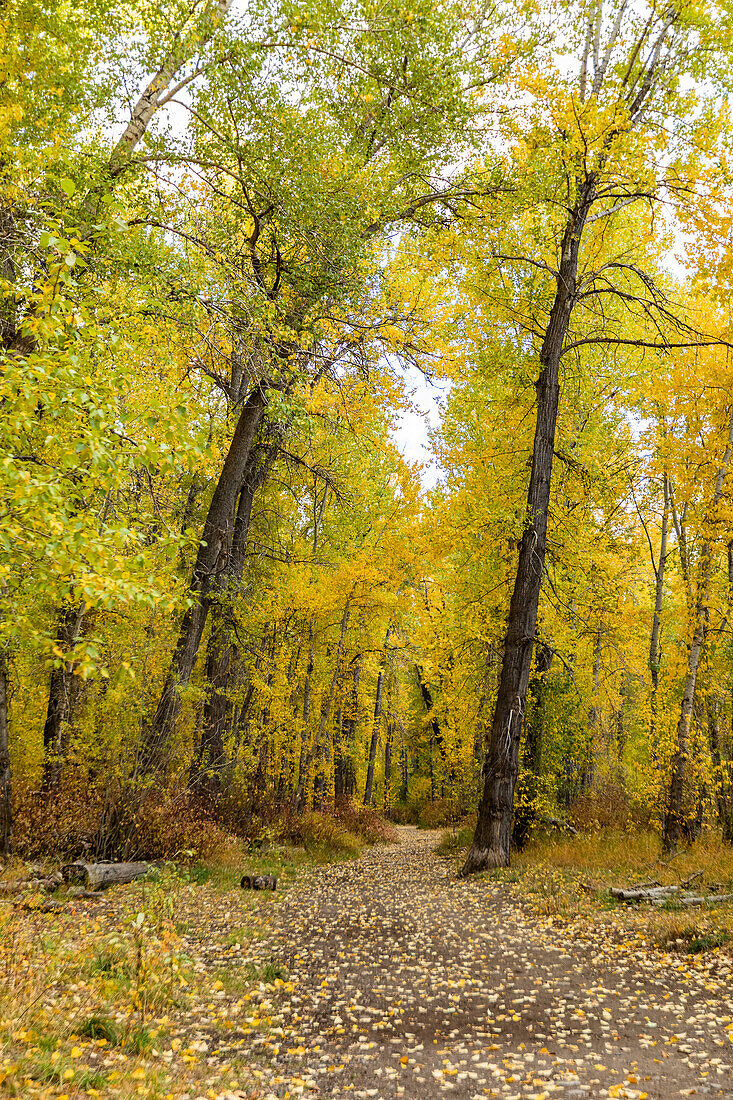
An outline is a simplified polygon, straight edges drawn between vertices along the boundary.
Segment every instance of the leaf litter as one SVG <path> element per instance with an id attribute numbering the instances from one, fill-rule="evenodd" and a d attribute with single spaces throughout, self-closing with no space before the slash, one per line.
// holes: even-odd
<path id="1" fill-rule="evenodd" d="M 4 1000 L 0 1094 L 26 1097 L 139 1096 L 157 1100 L 263 1100 L 305 1096 L 478 1100 L 615 1097 L 660 1100 L 678 1096 L 732 1096 L 733 1007 L 730 958 L 722 949 L 689 958 L 651 948 L 636 936 L 589 921 L 542 914 L 494 878 L 457 880 L 453 864 L 435 855 L 436 834 L 401 826 L 399 844 L 374 848 L 356 860 L 310 869 L 284 894 L 258 894 L 188 885 L 154 893 L 114 891 L 92 909 L 79 900 L 61 914 L 17 914 L 13 936 L 2 938 L 4 974 L 21 988 L 26 999 Z M 31 985 L 21 985 L 21 960 L 26 978 L 40 968 Z"/>

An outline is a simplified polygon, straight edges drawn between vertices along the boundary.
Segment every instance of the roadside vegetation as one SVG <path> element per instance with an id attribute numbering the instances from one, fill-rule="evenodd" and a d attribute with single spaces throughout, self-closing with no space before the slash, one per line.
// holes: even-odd
<path id="1" fill-rule="evenodd" d="M 733 849 L 712 832 L 671 856 L 662 853 L 659 835 L 652 830 L 598 826 L 570 835 L 539 831 L 508 868 L 486 872 L 483 877 L 505 884 L 511 895 L 540 914 L 568 922 L 590 922 L 606 927 L 610 936 L 637 936 L 648 946 L 685 954 L 697 954 L 720 949 L 730 950 L 733 943 L 733 904 L 684 907 L 673 897 L 658 903 L 627 904 L 611 896 L 610 889 L 638 885 L 678 886 L 693 879 L 695 893 L 701 895 L 733 892 Z M 442 833 L 437 849 L 439 855 L 455 860 L 458 867 L 473 839 L 474 820 L 469 819 Z"/>
<path id="2" fill-rule="evenodd" d="M 279 959 L 259 958 L 257 947 L 284 892 L 304 873 L 317 873 L 319 865 L 358 855 L 367 845 L 394 838 L 392 826 L 369 809 L 347 809 L 277 819 L 248 841 L 225 835 L 204 859 L 182 852 L 176 861 L 159 861 L 150 876 L 91 898 L 60 889 L 49 895 L 26 890 L 0 900 L 0 1095 L 11 1097 L 143 1096 L 152 1100 L 185 1095 L 252 1095 L 257 1086 L 258 1060 L 277 1040 L 278 1018 L 270 1013 L 270 996 L 287 985 L 287 973 Z M 276 875 L 277 891 L 242 891 L 238 883 L 243 872 Z M 16 857 L 5 866 L 0 885 L 27 878 L 30 865 Z M 227 1039 L 234 1028 L 238 1034 L 232 1048 Z M 51 870 L 53 863 L 47 862 L 33 871 Z"/>

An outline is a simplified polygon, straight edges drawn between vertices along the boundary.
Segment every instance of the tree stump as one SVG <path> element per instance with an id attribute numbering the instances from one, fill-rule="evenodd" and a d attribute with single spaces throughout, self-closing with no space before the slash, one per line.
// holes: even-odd
<path id="1" fill-rule="evenodd" d="M 274 891 L 277 885 L 277 878 L 272 875 L 255 875 L 245 874 L 242 878 L 240 884 L 243 889 L 251 889 L 258 890 L 267 889 Z"/>

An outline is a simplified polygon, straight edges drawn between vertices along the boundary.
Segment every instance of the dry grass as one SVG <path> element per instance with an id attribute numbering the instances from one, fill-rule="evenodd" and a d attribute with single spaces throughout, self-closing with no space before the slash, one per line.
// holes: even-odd
<path id="1" fill-rule="evenodd" d="M 44 912 L 45 895 L 0 897 L 0 1095 L 26 1100 L 81 1100 L 82 1096 L 162 1098 L 222 1094 L 247 1081 L 246 1095 L 254 1094 L 245 1049 L 228 1061 L 200 1047 L 200 1019 L 208 1018 L 214 1030 L 224 1033 L 246 1018 L 246 1033 L 267 1033 L 269 1016 L 253 1005 L 258 988 L 283 982 L 279 968 L 267 963 L 258 968 L 245 965 L 237 952 L 262 934 L 272 907 L 279 904 L 285 885 L 314 863 L 356 855 L 368 840 L 388 840 L 391 829 L 373 813 L 357 809 L 337 815 L 307 815 L 301 822 L 300 847 L 293 848 L 264 837 L 260 848 L 233 837 L 223 837 L 213 862 L 192 866 L 165 864 L 154 878 L 106 891 L 100 901 L 74 900 L 62 889 L 52 898 L 62 906 L 58 912 Z M 243 870 L 277 875 L 280 884 L 275 894 L 239 890 Z M 13 859 L 4 870 L 4 879 L 27 878 L 29 865 Z"/>
<path id="2" fill-rule="evenodd" d="M 663 906 L 622 904 L 611 898 L 608 888 L 644 883 L 677 885 L 701 871 L 694 883 L 695 894 L 733 893 L 733 848 L 724 844 L 718 835 L 711 834 L 670 857 L 662 857 L 659 837 L 651 831 L 633 831 L 609 828 L 584 832 L 576 836 L 539 837 L 514 858 L 512 868 L 491 873 L 491 877 L 504 882 L 521 901 L 543 915 L 569 919 L 585 919 L 608 927 L 612 934 L 636 934 L 644 943 L 685 954 L 733 948 L 733 904 L 682 909 L 672 900 Z M 437 851 L 444 856 L 455 854 L 461 861 L 470 837 L 471 830 L 445 833 Z"/>
<path id="3" fill-rule="evenodd" d="M 659 837 L 651 832 L 632 832 L 614 829 L 583 833 L 576 837 L 543 838 L 532 842 L 524 852 L 516 856 L 514 865 L 520 869 L 541 863 L 555 868 L 572 870 L 588 875 L 588 881 L 597 885 L 620 885 L 653 880 L 662 885 L 676 884 L 699 871 L 703 872 L 701 882 L 707 887 L 733 883 L 733 848 L 723 844 L 719 836 L 712 834 L 670 857 L 662 857 Z"/>

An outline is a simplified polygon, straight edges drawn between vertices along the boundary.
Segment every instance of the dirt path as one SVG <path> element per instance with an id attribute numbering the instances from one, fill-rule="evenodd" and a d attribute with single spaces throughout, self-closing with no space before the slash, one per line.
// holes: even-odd
<path id="1" fill-rule="evenodd" d="M 487 881 L 457 882 L 452 865 L 432 854 L 436 835 L 404 828 L 400 845 L 372 850 L 357 861 L 326 868 L 293 890 L 273 914 L 272 935 L 260 944 L 259 956 L 283 962 L 293 986 L 276 998 L 284 1027 L 281 1047 L 272 1046 L 266 1096 L 399 1097 L 429 1100 L 449 1092 L 456 1098 L 629 1097 L 669 1098 L 684 1095 L 733 1096 L 731 1045 L 727 1029 L 733 1022 L 733 992 L 728 957 L 718 954 L 690 958 L 645 951 L 639 944 L 614 942 L 586 926 L 559 924 L 520 909 L 497 884 Z"/>

